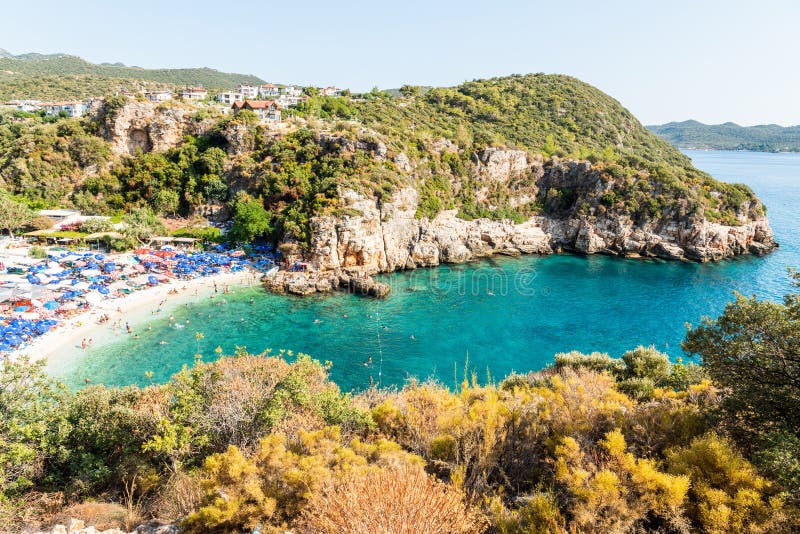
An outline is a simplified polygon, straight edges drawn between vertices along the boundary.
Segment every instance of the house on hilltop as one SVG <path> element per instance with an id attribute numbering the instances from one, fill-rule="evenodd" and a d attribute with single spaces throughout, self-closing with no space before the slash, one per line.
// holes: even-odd
<path id="1" fill-rule="evenodd" d="M 78 117 L 83 115 L 86 111 L 87 107 L 85 103 L 80 101 L 62 101 L 58 102 L 51 102 L 43 103 L 41 106 L 47 116 L 57 116 L 64 112 L 69 117 Z"/>
<path id="2" fill-rule="evenodd" d="M 170 91 L 151 91 L 143 93 L 146 99 L 152 102 L 157 103 L 168 101 L 173 98 L 173 93 Z"/>
<path id="3" fill-rule="evenodd" d="M 236 92 L 240 93 L 244 99 L 254 99 L 258 98 L 259 94 L 259 86 L 255 85 L 243 84 L 239 84 L 236 88 Z"/>
<path id="4" fill-rule="evenodd" d="M 292 85 L 288 85 L 280 88 L 280 94 L 290 97 L 302 97 L 303 93 L 302 88 Z"/>
<path id="5" fill-rule="evenodd" d="M 236 114 L 242 110 L 248 110 L 252 111 L 258 115 L 259 119 L 263 121 L 274 122 L 281 122 L 281 105 L 274 101 L 254 100 L 246 100 L 242 102 L 235 102 L 232 106 L 233 113 Z"/>
<path id="6" fill-rule="evenodd" d="M 334 87 L 327 87 L 320 90 L 320 94 L 324 96 L 340 96 L 343 94 L 344 90 L 340 88 Z"/>
<path id="7" fill-rule="evenodd" d="M 202 87 L 188 87 L 180 91 L 179 95 L 181 99 L 187 100 L 191 100 L 196 101 L 205 100 L 208 95 L 208 91 Z"/>
<path id="8" fill-rule="evenodd" d="M 262 98 L 268 98 L 277 97 L 280 93 L 278 86 L 271 84 L 264 84 L 259 87 L 259 91 L 258 95 Z"/>
<path id="9" fill-rule="evenodd" d="M 33 112 L 42 109 L 42 103 L 37 100 L 10 100 L 6 105 L 13 107 L 18 111 Z"/>
<path id="10" fill-rule="evenodd" d="M 242 101 L 245 99 L 241 93 L 231 91 L 233 92 L 224 92 L 216 94 L 216 100 L 221 103 L 228 105 L 232 105 L 233 103 Z"/>

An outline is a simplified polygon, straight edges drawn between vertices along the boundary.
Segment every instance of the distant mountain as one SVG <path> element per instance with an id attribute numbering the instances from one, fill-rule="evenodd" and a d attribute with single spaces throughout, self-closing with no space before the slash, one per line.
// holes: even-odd
<path id="1" fill-rule="evenodd" d="M 252 75 L 221 72 L 210 68 L 148 69 L 127 66 L 121 63 L 110 63 L 94 64 L 76 56 L 58 53 L 54 54 L 29 53 L 14 55 L 0 48 L 0 100 L 33 98 L 38 99 L 63 98 L 79 98 L 102 95 L 123 88 L 149 87 L 155 85 L 174 87 L 190 85 L 202 85 L 211 89 L 229 88 L 241 83 L 265 83 L 262 79 Z"/>
<path id="2" fill-rule="evenodd" d="M 726 150 L 745 150 L 771 152 L 800 152 L 800 125 L 785 127 L 773 124 L 744 127 L 731 122 L 717 125 L 707 125 L 694 120 L 688 120 L 681 122 L 671 122 L 666 124 L 646 126 L 653 132 L 679 148 L 686 148 Z"/>

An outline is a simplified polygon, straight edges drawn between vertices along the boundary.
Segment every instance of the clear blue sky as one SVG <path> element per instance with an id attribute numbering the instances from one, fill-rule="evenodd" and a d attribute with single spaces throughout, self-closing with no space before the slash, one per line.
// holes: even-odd
<path id="1" fill-rule="evenodd" d="M 591 1 L 416 1 L 285 0 L 281 1 L 202 0 L 118 2 L 114 0 L 95 1 L 39 0 L 4 7 L 0 46 L 12 52 L 69 52 L 94 62 L 118 62 L 145 67 L 207 66 L 226 71 L 255 74 L 271 82 L 345 86 L 357 90 L 397 87 L 404 83 L 424 85 L 453 85 L 468 79 L 527 72 L 565 73 L 582 79 L 613 95 L 646 124 L 693 118 L 708 123 L 732 121 L 747 125 L 763 123 L 800 124 L 800 68 L 800 0 Z"/>

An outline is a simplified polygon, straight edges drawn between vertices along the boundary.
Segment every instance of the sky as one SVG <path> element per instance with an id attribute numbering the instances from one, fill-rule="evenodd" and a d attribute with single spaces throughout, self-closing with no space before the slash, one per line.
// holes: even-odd
<path id="1" fill-rule="evenodd" d="M 100 1 L 38 0 L 25 5 L 16 24 L 9 0 L 0 0 L 4 21 L 0 26 L 0 47 L 12 52 L 66 52 L 94 62 L 117 62 L 149 68 L 169 68 L 205 66 L 229 72 L 252 73 L 270 82 L 347 87 L 355 91 L 411 85 L 456 85 L 466 80 L 530 72 L 560 73 L 574 76 L 594 85 L 617 99 L 647 125 L 689 119 L 714 124 L 730 121 L 742 124 L 800 124 L 800 71 L 797 67 L 800 56 L 800 0 L 686 0 L 660 1 L 655 0 L 445 1 L 262 0 L 258 1 L 224 0 Z"/>

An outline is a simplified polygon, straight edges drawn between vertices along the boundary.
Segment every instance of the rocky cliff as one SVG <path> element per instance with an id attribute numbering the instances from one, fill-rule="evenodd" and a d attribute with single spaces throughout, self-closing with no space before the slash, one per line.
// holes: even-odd
<path id="1" fill-rule="evenodd" d="M 348 189 L 340 192 L 348 215 L 314 217 L 312 221 L 312 237 L 307 258 L 320 273 L 314 279 L 337 277 L 341 273 L 375 273 L 464 262 L 491 255 L 548 254 L 564 250 L 585 254 L 597 253 L 630 257 L 657 257 L 671 260 L 714 261 L 742 254 L 762 255 L 776 247 L 770 227 L 757 202 L 742 207 L 739 224 L 734 226 L 711 222 L 698 213 L 687 213 L 681 202 L 673 211 L 640 221 L 621 210 L 610 209 L 568 210 L 559 213 L 536 215 L 521 223 L 483 218 L 468 220 L 457 217 L 457 210 L 445 210 L 432 219 L 417 217 L 420 193 L 413 187 L 404 187 L 387 199 L 374 198 Z M 616 187 L 587 161 L 529 158 L 525 152 L 516 150 L 488 149 L 477 155 L 477 196 L 481 197 L 491 184 L 500 184 L 518 192 L 512 203 L 525 203 L 549 190 L 580 190 L 574 204 Z M 302 285 L 302 276 L 295 275 L 294 285 L 303 289 L 292 292 L 303 293 L 313 291 L 314 283 Z M 528 181 L 527 188 L 512 187 L 521 177 Z M 336 284 L 322 283 L 323 290 Z"/>
<path id="2" fill-rule="evenodd" d="M 101 100 L 89 110 L 98 123 L 100 135 L 109 141 L 113 153 L 118 155 L 133 154 L 138 151 L 147 152 L 161 152 L 174 147 L 181 143 L 186 135 L 203 135 L 215 122 L 211 120 L 194 120 L 195 110 L 174 105 L 170 106 L 161 106 L 148 102 L 131 101 L 115 109 L 109 109 Z"/>

